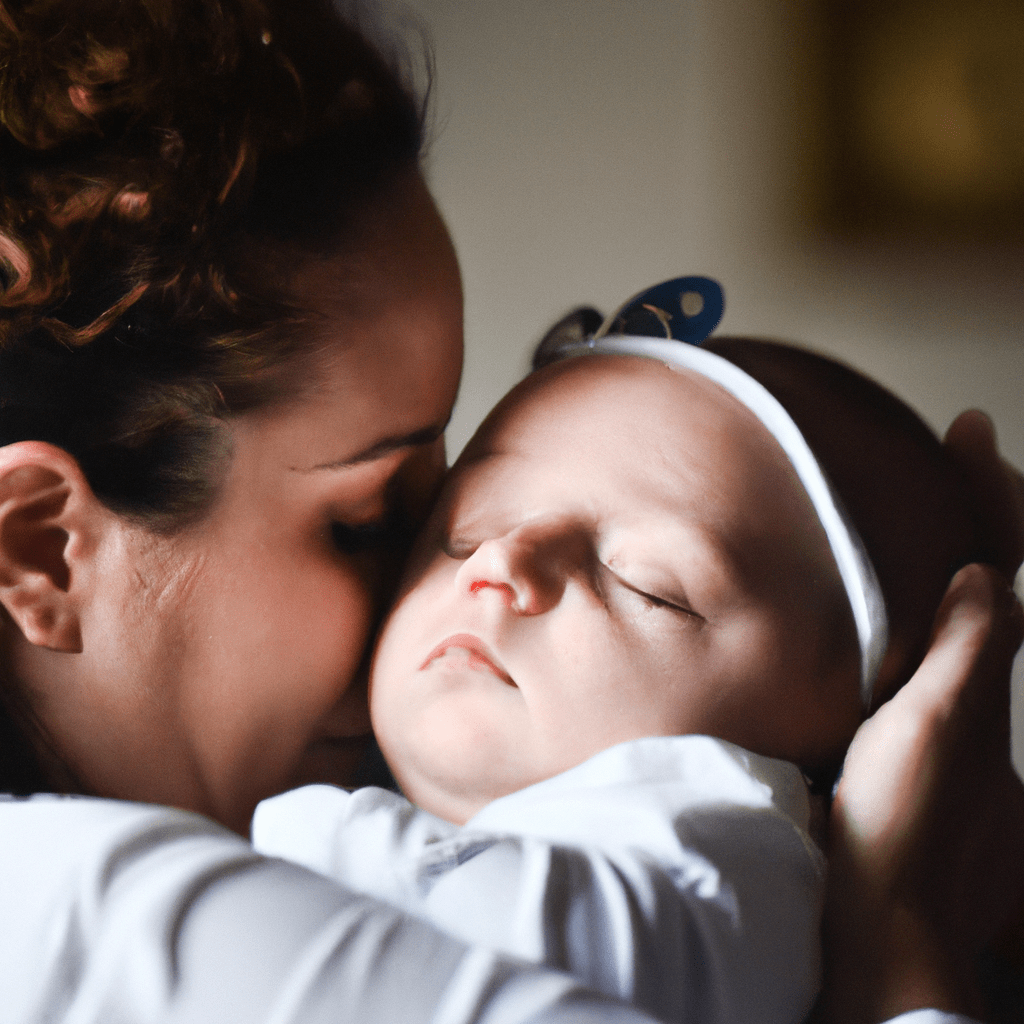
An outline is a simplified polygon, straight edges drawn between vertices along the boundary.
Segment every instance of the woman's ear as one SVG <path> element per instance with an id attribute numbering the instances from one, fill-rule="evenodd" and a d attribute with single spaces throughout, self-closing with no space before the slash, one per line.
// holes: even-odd
<path id="1" fill-rule="evenodd" d="M 73 457 L 62 449 L 44 442 L 26 441 L 0 447 L 0 601 L 27 641 L 34 645 L 60 651 L 78 652 L 82 651 L 79 587 L 75 586 L 80 559 L 93 548 L 103 509 Z"/>

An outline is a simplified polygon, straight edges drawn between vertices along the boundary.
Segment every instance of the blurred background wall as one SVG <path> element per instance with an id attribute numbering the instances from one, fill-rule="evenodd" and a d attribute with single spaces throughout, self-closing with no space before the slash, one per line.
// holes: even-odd
<path id="1" fill-rule="evenodd" d="M 460 253 L 466 289 L 467 359 L 461 394 L 449 437 L 454 456 L 494 401 L 524 373 L 532 345 L 550 323 L 574 304 L 590 303 L 605 312 L 648 284 L 684 273 L 705 273 L 721 280 L 727 296 L 722 331 L 794 339 L 836 355 L 880 379 L 909 401 L 940 432 L 963 407 L 978 406 L 992 414 L 1005 455 L 1024 467 L 1024 229 L 1024 6 L 1013 0 L 978 0 L 970 5 L 925 0 L 849 3 L 813 0 L 411 0 L 401 13 L 426 25 L 436 58 L 429 176 Z M 1024 768 L 1024 671 L 1016 692 L 1015 757 Z"/>

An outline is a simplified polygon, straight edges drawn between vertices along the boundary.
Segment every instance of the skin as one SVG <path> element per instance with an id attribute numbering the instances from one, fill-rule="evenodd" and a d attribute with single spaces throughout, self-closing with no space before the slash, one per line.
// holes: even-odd
<path id="1" fill-rule="evenodd" d="M 818 518 L 782 450 L 750 411 L 709 380 L 641 358 L 589 357 L 555 365 L 528 378 L 490 416 L 450 474 L 378 645 L 371 682 L 371 709 L 377 738 L 406 796 L 429 811 L 461 823 L 490 801 L 565 770 L 616 743 L 647 735 L 711 734 L 764 754 L 816 766 L 840 755 L 860 721 L 859 658 L 848 602 Z"/>
<path id="2" fill-rule="evenodd" d="M 419 176 L 405 182 L 362 227 L 358 259 L 348 250 L 301 266 L 292 277 L 295 296 L 308 311 L 317 351 L 304 393 L 288 403 L 230 419 L 225 426 L 231 451 L 213 509 L 200 523 L 165 538 L 115 516 L 98 503 L 67 453 L 32 441 L 0 451 L 0 494 L 14 495 L 4 508 L 16 516 L 48 489 L 58 496 L 27 545 L 48 551 L 52 569 L 33 597 L 30 557 L 5 544 L 0 597 L 20 630 L 10 630 L 6 656 L 71 787 L 99 795 L 174 805 L 205 813 L 244 834 L 257 801 L 305 780 L 346 782 L 369 730 L 364 684 L 356 681 L 395 561 L 392 541 L 366 544 L 357 529 L 382 522 L 397 508 L 414 522 L 421 520 L 445 466 L 442 434 L 455 398 L 462 360 L 462 297 L 458 266 L 448 234 Z M 20 478 L 26 497 L 10 490 Z"/>
<path id="3" fill-rule="evenodd" d="M 1024 908 L 1024 788 L 1010 760 L 1008 676 L 1024 632 L 1024 615 L 1006 581 L 990 568 L 972 564 L 957 573 L 940 610 L 930 651 L 913 679 L 857 732 L 831 812 L 828 847 L 830 882 L 824 920 L 825 980 L 819 1018 L 841 1024 L 871 1024 L 923 1006 L 989 1019 L 984 987 L 976 970 L 980 953 L 1003 931 L 1003 940 L 1020 939 Z M 997 490 L 1020 494 L 1020 475 L 1003 472 L 992 445 L 988 478 Z M 1001 514 L 1005 537 L 1019 550 L 1021 522 L 1005 505 Z M 952 439 L 960 445 L 960 426 Z"/>

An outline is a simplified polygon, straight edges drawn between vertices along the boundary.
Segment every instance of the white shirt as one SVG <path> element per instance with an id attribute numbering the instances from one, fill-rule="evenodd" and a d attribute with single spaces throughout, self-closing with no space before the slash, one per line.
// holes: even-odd
<path id="1" fill-rule="evenodd" d="M 523 965 L 481 949 L 473 949 L 378 902 L 354 894 L 298 866 L 258 856 L 247 842 L 199 816 L 159 807 L 80 798 L 0 799 L 0 1015 L 3 1024 L 261 1024 L 316 1024 L 345 1021 L 354 1024 L 591 1024 L 651 1024 L 634 1010 L 587 992 L 566 975 Z"/>
<path id="2" fill-rule="evenodd" d="M 253 843 L 259 851 L 291 859 L 428 920 L 467 941 L 573 973 L 588 986 L 623 999 L 666 1021 L 708 1024 L 799 1024 L 808 1013 L 818 992 L 820 915 L 824 888 L 824 858 L 809 835 L 810 800 L 799 768 L 706 736 L 646 738 L 612 747 L 572 770 L 493 802 L 461 828 L 418 810 L 397 794 L 370 788 L 352 794 L 327 786 L 307 787 L 262 803 L 253 821 Z"/>
<path id="3" fill-rule="evenodd" d="M 300 867 L 257 855 L 247 843 L 202 817 L 160 807 L 103 800 L 43 797 L 26 800 L 0 799 L 0 1019 L 6 1024 L 320 1024 L 327 1021 L 366 1024 L 640 1024 L 648 1018 L 599 996 L 589 995 L 564 974 L 515 964 L 484 950 L 471 948 L 373 900 L 357 896 Z M 905 1024 L 955 1024 L 960 1018 L 927 1012 Z"/>

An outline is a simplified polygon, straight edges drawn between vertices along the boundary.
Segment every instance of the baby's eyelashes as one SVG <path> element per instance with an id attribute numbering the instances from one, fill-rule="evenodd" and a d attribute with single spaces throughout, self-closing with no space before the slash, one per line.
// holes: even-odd
<path id="1" fill-rule="evenodd" d="M 586 581 L 586 585 L 605 606 L 610 608 L 615 599 L 615 592 L 628 594 L 631 599 L 640 599 L 648 609 L 661 609 L 695 620 L 704 621 L 704 617 L 693 608 L 691 602 L 671 586 L 652 585 L 641 579 L 634 580 L 629 569 L 614 568 L 600 559 L 591 545 L 578 546 L 571 552 L 567 542 L 560 546 L 562 558 L 553 557 L 549 549 L 544 557 L 539 559 L 537 551 L 528 560 L 537 572 L 542 562 L 544 575 L 548 577 L 572 575 Z M 485 540 L 470 534 L 443 531 L 438 540 L 438 546 L 445 556 L 456 561 L 467 561 Z M 524 562 L 517 562 L 520 573 L 528 572 Z"/>
<path id="2" fill-rule="evenodd" d="M 632 582 L 618 571 L 606 565 L 605 569 L 613 584 L 638 597 L 651 608 L 662 609 L 703 621 L 703 616 L 694 610 L 689 601 L 685 597 L 654 592 L 653 588 L 638 585 Z"/>
<path id="3" fill-rule="evenodd" d="M 698 619 L 704 619 L 698 613 L 679 601 L 660 597 L 635 588 L 628 588 L 634 590 L 639 596 L 649 603 L 652 607 L 665 609 L 676 612 Z"/>

